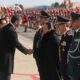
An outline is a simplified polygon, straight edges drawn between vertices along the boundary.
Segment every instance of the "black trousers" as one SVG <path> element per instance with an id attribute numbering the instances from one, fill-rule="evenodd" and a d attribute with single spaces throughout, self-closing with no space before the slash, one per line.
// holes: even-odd
<path id="1" fill-rule="evenodd" d="M 28 32 L 27 31 L 28 26 L 26 24 L 24 27 L 24 32 Z"/>
<path id="2" fill-rule="evenodd" d="M 11 80 L 11 74 L 2 72 L 0 72 L 0 80 Z"/>
<path id="3" fill-rule="evenodd" d="M 54 72 L 53 68 L 54 68 L 53 66 L 52 68 L 48 67 L 48 65 L 43 64 L 42 66 L 42 63 L 38 60 L 40 59 L 36 59 L 35 58 L 36 62 L 37 65 L 40 78 L 40 80 L 55 80 L 53 79 L 58 80 L 60 80 L 58 74 L 56 70 Z M 46 66 L 47 66 L 47 67 L 46 68 Z"/>

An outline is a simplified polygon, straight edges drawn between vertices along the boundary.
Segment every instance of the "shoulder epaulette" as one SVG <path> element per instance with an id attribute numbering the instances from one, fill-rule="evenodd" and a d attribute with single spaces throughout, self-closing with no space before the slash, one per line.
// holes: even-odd
<path id="1" fill-rule="evenodd" d="M 71 36 L 72 35 L 74 34 L 72 30 L 68 30 L 70 31 L 67 31 L 67 35 Z"/>

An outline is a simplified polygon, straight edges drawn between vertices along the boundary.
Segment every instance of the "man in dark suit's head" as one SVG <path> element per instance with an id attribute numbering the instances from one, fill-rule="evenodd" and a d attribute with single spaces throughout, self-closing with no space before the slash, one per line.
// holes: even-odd
<path id="1" fill-rule="evenodd" d="M 13 15 L 11 19 L 11 23 L 16 27 L 17 27 L 22 24 L 22 20 L 21 16 L 17 15 Z"/>

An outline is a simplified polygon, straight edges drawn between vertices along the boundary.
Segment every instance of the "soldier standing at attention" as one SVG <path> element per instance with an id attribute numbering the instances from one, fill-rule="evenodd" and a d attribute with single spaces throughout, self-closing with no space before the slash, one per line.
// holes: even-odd
<path id="1" fill-rule="evenodd" d="M 80 14 L 72 12 L 71 14 L 72 20 L 72 28 L 73 28 L 75 32 L 74 35 L 71 46 L 70 47 L 68 53 L 67 61 L 68 63 L 68 75 L 70 76 L 71 80 L 80 80 Z"/>
<path id="2" fill-rule="evenodd" d="M 72 30 L 70 30 L 68 23 L 69 21 L 70 20 L 65 17 L 61 16 L 57 16 L 57 24 L 58 28 L 56 29 L 59 29 L 61 35 L 60 48 L 59 46 L 60 51 L 59 55 L 60 53 L 60 71 L 61 77 L 65 80 L 69 80 L 69 79 L 66 73 L 67 73 L 67 53 L 69 49 L 70 45 L 72 41 L 73 33 L 72 35 Z"/>
<path id="3" fill-rule="evenodd" d="M 39 24 L 38 29 L 34 37 L 33 46 L 33 51 L 34 49 L 33 56 L 36 62 L 38 69 L 40 77 L 40 80 L 42 80 L 42 76 L 41 72 L 42 74 L 41 68 L 39 62 L 40 64 L 39 59 L 40 59 L 39 52 L 39 47 L 38 46 L 40 42 L 39 42 L 42 38 L 42 25 L 44 25 L 46 21 L 47 22 L 49 19 L 50 15 L 48 15 L 45 11 L 41 11 L 40 20 L 40 26 Z"/>

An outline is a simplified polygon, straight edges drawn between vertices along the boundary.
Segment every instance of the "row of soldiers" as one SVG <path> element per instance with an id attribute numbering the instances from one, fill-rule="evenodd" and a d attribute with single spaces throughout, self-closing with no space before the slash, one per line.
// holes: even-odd
<path id="1" fill-rule="evenodd" d="M 71 19 L 70 21 L 67 17 L 61 16 L 58 15 L 57 18 L 57 22 L 53 25 L 55 25 L 55 29 L 52 30 L 52 29 L 51 25 L 49 21 L 50 15 L 43 11 L 41 13 L 41 17 L 39 26 L 34 38 L 33 49 L 34 50 L 33 54 L 34 58 L 35 58 L 39 73 L 40 77 L 40 80 L 80 80 L 80 14 L 78 13 L 72 12 L 71 15 Z M 71 21 L 71 25 L 70 23 Z M 60 38 L 59 36 L 60 34 Z"/>

